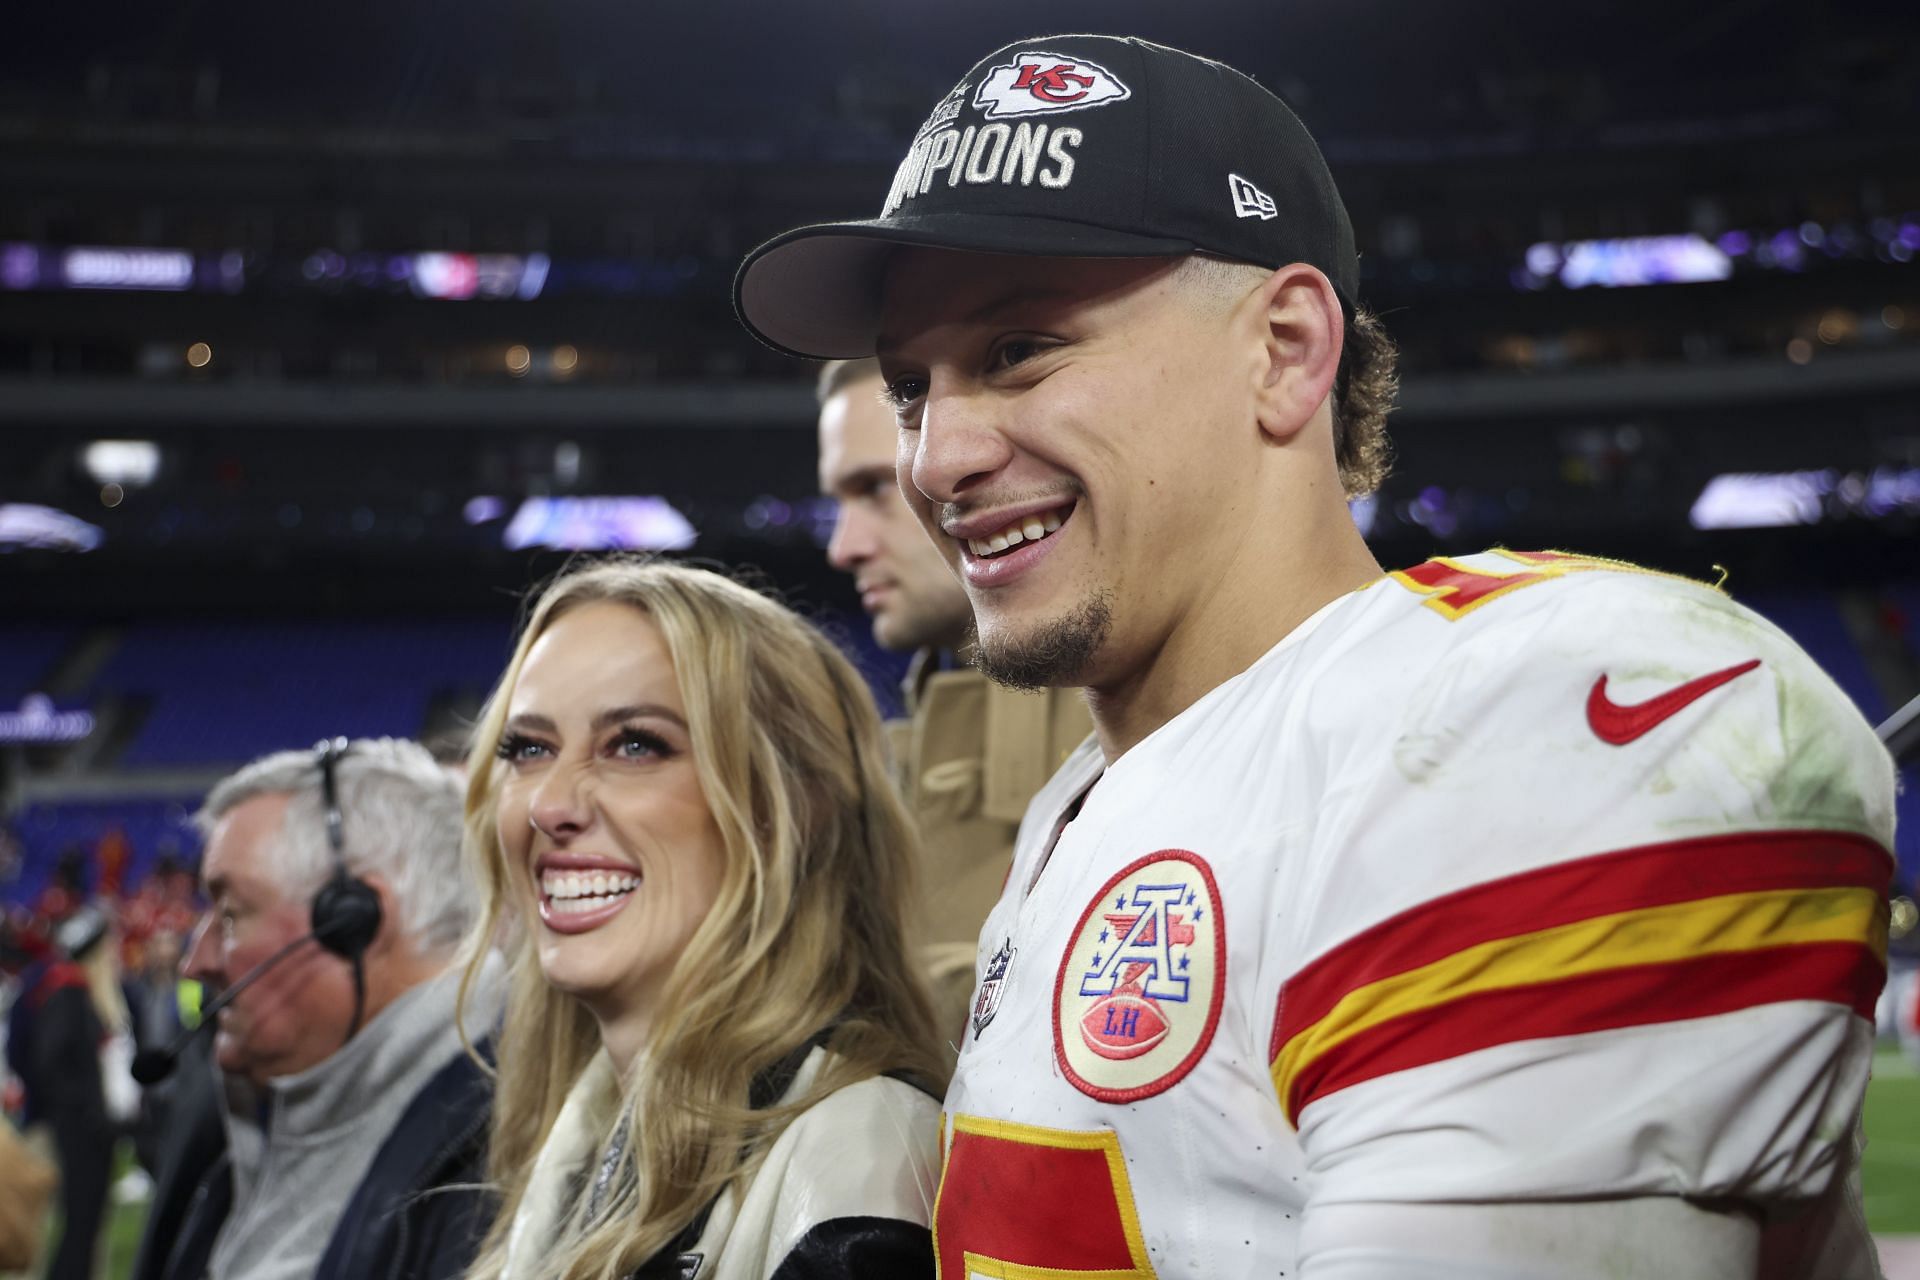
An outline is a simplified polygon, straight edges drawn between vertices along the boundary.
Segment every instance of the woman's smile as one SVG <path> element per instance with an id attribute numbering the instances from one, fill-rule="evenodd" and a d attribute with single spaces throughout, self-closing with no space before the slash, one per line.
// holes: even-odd
<path id="1" fill-rule="evenodd" d="M 536 861 L 535 876 L 539 916 L 545 926 L 559 933 L 574 934 L 589 932 L 617 916 L 644 881 L 637 868 L 614 859 L 578 854 L 548 854 Z"/>

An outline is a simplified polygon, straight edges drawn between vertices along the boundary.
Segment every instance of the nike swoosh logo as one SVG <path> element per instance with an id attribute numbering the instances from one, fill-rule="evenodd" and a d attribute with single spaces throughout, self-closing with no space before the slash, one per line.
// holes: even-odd
<path id="1" fill-rule="evenodd" d="M 1607 675 L 1601 675 L 1592 688 L 1587 703 L 1587 718 L 1595 734 L 1605 742 L 1618 746 L 1634 741 L 1707 693 L 1761 666 L 1757 658 L 1695 679 L 1646 701 L 1629 705 L 1616 704 L 1606 695 Z"/>

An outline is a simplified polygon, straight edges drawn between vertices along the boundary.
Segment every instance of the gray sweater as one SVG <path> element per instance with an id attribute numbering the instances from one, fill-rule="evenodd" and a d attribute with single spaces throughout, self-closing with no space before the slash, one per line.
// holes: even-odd
<path id="1" fill-rule="evenodd" d="M 306 1280 L 314 1274 L 336 1223 L 386 1137 L 413 1097 L 462 1047 L 453 1019 L 460 972 L 454 968 L 400 995 L 334 1055 L 302 1073 L 274 1080 L 263 1092 L 231 1077 L 227 1082 L 226 1122 L 234 1192 L 233 1208 L 220 1231 L 211 1258 L 208 1280 Z M 491 1028 L 492 1001 L 477 999 L 469 1009 L 468 1034 L 477 1041 Z"/>

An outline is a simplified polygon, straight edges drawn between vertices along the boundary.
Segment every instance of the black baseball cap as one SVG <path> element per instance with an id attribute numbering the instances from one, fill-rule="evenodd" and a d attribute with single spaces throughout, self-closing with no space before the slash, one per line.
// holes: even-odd
<path id="1" fill-rule="evenodd" d="M 799 227 L 767 242 L 748 255 L 735 280 L 735 306 L 743 322 L 761 341 L 790 354 L 823 359 L 872 355 L 886 257 L 901 245 L 1034 256 L 1120 258 L 1172 256 L 1198 252 L 1270 267 L 1303 261 L 1324 271 L 1349 309 L 1357 300 L 1358 264 L 1351 224 L 1319 149 L 1292 109 L 1256 81 L 1220 63 L 1132 37 L 1060 34 L 1015 42 L 986 57 L 936 105 L 898 168 L 879 218 Z"/>

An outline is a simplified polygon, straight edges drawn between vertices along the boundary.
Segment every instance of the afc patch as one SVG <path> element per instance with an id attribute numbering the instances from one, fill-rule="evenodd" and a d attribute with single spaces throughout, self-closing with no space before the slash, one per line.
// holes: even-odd
<path id="1" fill-rule="evenodd" d="M 1139 858 L 1110 879 L 1081 915 L 1062 960 L 1054 994 L 1054 1042 L 1056 1061 L 1068 1080 L 1080 1091 L 1104 1102 L 1131 1102 L 1160 1093 L 1181 1080 L 1206 1052 L 1218 1022 L 1225 990 L 1226 940 L 1217 887 L 1207 862 L 1192 852 L 1168 848 Z"/>

